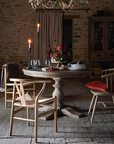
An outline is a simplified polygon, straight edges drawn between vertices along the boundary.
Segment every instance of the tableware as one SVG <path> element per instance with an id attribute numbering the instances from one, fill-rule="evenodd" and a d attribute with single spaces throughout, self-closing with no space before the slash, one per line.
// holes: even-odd
<path id="1" fill-rule="evenodd" d="M 45 60 L 45 64 L 46 66 L 50 66 L 50 60 Z"/>
<path id="2" fill-rule="evenodd" d="M 74 64 L 69 64 L 71 65 L 67 68 L 70 70 L 81 70 L 86 69 L 86 68 L 85 64 L 81 64 L 78 63 Z"/>

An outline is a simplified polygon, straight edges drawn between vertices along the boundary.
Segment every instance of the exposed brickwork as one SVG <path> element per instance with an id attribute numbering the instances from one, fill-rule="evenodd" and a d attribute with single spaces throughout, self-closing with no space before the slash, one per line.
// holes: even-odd
<path id="1" fill-rule="evenodd" d="M 32 51 L 31 56 L 33 60 L 33 56 L 34 50 L 33 51 L 34 31 L 34 15 L 33 10 L 28 2 L 28 0 L 0 0 L 0 71 L 1 69 L 3 64 L 10 62 L 15 62 L 22 66 L 27 66 L 28 62 L 28 41 L 27 43 L 28 38 L 32 38 Z M 78 61 L 80 60 L 86 63 L 87 62 L 88 64 L 88 44 L 89 38 L 88 40 L 89 28 L 89 23 L 88 18 L 97 13 L 98 10 L 103 10 L 105 11 L 105 15 L 110 15 L 110 16 L 114 15 L 114 8 L 113 10 L 114 4 L 114 0 L 89 0 L 89 4 L 84 8 L 91 8 L 88 12 L 84 10 L 78 10 L 66 11 L 65 14 L 69 16 L 72 15 L 73 21 L 73 61 Z"/>
<path id="2" fill-rule="evenodd" d="M 31 38 L 33 41 L 34 32 L 34 28 L 33 30 L 34 24 L 34 14 L 32 14 L 32 10 L 30 4 L 29 6 L 28 0 L 21 0 L 17 1 L 13 0 L 1 0 L 0 3 L 0 68 L 2 68 L 2 65 L 9 62 L 15 62 L 22 66 L 26 66 L 28 62 L 28 41 L 27 43 L 28 38 Z M 32 56 L 33 54 L 33 43 L 32 45 Z"/>
<path id="3" fill-rule="evenodd" d="M 82 61 L 86 63 L 87 64 L 89 63 L 88 58 L 89 42 L 88 44 L 89 40 L 89 17 L 91 17 L 94 15 L 92 14 L 97 14 L 97 11 L 101 10 L 105 11 L 105 16 L 114 16 L 114 11 L 112 7 L 113 5 L 114 7 L 114 1 L 112 0 L 89 0 L 89 4 L 86 6 L 84 7 L 86 8 L 90 8 L 90 10 L 88 12 L 83 10 L 79 10 L 75 11 L 72 10 L 71 12 L 65 12 L 65 15 L 80 15 L 79 19 L 78 17 L 73 19 L 73 61 L 77 62 L 78 61 Z M 80 8 L 82 8 L 81 6 Z"/>

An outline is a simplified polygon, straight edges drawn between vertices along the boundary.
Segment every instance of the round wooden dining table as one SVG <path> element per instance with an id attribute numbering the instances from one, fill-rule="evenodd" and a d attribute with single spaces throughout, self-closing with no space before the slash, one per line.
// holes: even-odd
<path id="1" fill-rule="evenodd" d="M 30 76 L 32 77 L 49 78 L 53 79 L 55 83 L 54 82 L 53 88 L 54 86 L 54 90 L 52 94 L 53 98 L 55 96 L 57 96 L 57 106 L 58 110 L 62 112 L 65 115 L 75 118 L 80 117 L 81 113 L 76 111 L 72 108 L 69 106 L 65 106 L 63 102 L 64 94 L 63 90 L 62 89 L 63 85 L 62 80 L 66 78 L 73 78 L 82 77 L 89 76 L 91 73 L 92 75 L 93 69 L 89 68 L 87 68 L 83 70 L 77 70 L 79 71 L 73 70 L 75 71 L 71 70 L 67 70 L 51 71 L 43 71 L 42 68 L 35 68 L 31 69 L 23 68 L 23 71 L 24 75 Z"/>

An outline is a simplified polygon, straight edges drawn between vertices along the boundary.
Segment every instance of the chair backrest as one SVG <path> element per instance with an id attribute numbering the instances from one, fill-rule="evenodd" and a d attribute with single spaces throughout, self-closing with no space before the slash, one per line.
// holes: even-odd
<path id="1" fill-rule="evenodd" d="M 38 101 L 44 91 L 45 87 L 46 87 L 46 83 L 50 83 L 52 81 L 50 80 L 43 80 L 39 79 L 41 80 L 27 79 L 21 79 L 11 78 L 10 80 L 14 82 L 13 93 L 13 100 L 15 103 L 16 95 L 16 91 L 17 91 L 20 98 L 21 103 L 22 105 L 26 105 L 26 100 L 24 88 L 24 84 L 27 83 L 42 83 L 43 84 L 40 90 L 36 96 L 35 101 L 37 100 Z"/>
<path id="2" fill-rule="evenodd" d="M 19 81 L 19 83 L 17 83 L 16 81 L 14 81 L 14 88 L 15 90 L 14 91 L 15 94 L 16 94 L 16 90 L 17 90 L 18 94 L 19 95 L 20 99 L 22 105 L 26 105 L 25 92 L 24 93 L 23 82 L 22 81 Z M 16 89 L 15 88 L 16 88 Z"/>
<path id="3" fill-rule="evenodd" d="M 13 78 L 19 78 L 20 76 L 19 72 L 19 68 L 17 64 L 15 63 L 7 63 L 9 64 L 4 64 L 2 68 L 1 79 L 1 87 L 4 88 L 5 88 L 5 84 L 10 82 L 10 80 L 8 79 Z"/>
<path id="4" fill-rule="evenodd" d="M 106 69 L 101 71 L 101 78 L 104 79 L 105 79 L 106 83 L 107 92 L 113 92 L 114 90 L 114 85 L 113 81 L 114 77 L 114 68 L 110 68 L 112 69 Z"/>
<path id="5" fill-rule="evenodd" d="M 109 74 L 114 72 L 114 68 L 109 68 L 111 69 L 105 69 L 101 71 L 101 75 Z"/>
<path id="6" fill-rule="evenodd" d="M 8 79 L 13 78 L 19 78 L 20 76 L 19 72 L 19 68 L 17 64 L 15 63 L 8 63 L 7 65 L 6 63 L 5 69 L 6 67 L 7 75 L 7 82 L 11 81 Z"/>

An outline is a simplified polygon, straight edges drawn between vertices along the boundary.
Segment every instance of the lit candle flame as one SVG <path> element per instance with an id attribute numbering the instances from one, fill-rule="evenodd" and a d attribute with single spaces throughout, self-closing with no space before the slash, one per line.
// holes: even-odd
<path id="1" fill-rule="evenodd" d="M 40 24 L 38 22 L 37 26 L 40 27 Z"/>
<path id="2" fill-rule="evenodd" d="M 28 42 L 31 43 L 31 39 L 29 39 Z"/>
<path id="3" fill-rule="evenodd" d="M 40 24 L 38 22 L 37 27 L 37 32 L 39 32 L 39 30 Z"/>
<path id="4" fill-rule="evenodd" d="M 29 48 L 31 48 L 31 39 L 28 40 L 29 44 Z"/>

